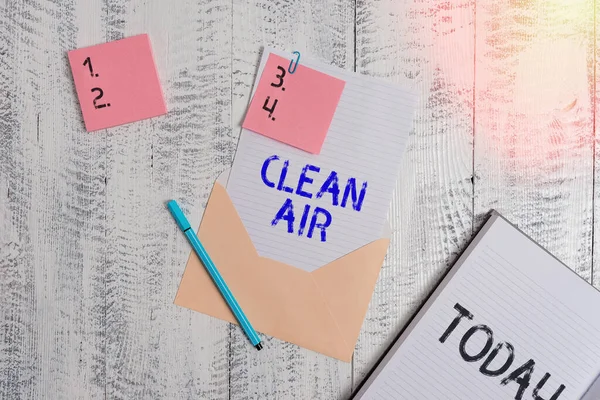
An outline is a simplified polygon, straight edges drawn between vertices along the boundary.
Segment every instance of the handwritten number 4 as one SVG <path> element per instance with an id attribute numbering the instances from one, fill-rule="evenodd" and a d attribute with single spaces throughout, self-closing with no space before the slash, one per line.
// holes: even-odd
<path id="1" fill-rule="evenodd" d="M 267 97 L 263 105 L 262 109 L 269 112 L 269 117 L 275 122 L 275 118 L 271 116 L 274 113 L 278 100 L 274 98 L 272 106 L 269 107 L 270 96 Z M 284 82 L 283 79 L 286 73 L 285 68 L 281 66 L 276 67 L 281 73 L 276 75 L 279 81 L 276 83 L 271 83 L 270 86 L 277 88 L 281 88 L 282 91 L 285 90 L 282 86 Z"/>
<path id="2" fill-rule="evenodd" d="M 268 104 L 270 99 L 270 95 L 269 97 L 268 95 L 263 105 L 262 109 L 269 112 L 269 118 L 271 118 L 274 122 L 275 118 L 271 116 L 274 112 L 278 101 L 277 99 L 274 99 L 273 104 L 269 109 Z"/>

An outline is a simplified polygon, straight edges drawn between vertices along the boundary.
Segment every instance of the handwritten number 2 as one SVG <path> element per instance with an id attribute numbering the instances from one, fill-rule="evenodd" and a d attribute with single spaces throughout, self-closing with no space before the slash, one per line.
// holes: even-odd
<path id="1" fill-rule="evenodd" d="M 281 74 L 276 75 L 276 79 L 277 77 L 279 80 L 278 84 L 272 83 L 271 82 L 271 86 L 278 88 L 282 86 L 283 84 L 283 79 L 286 73 L 285 68 L 281 67 L 282 66 L 277 66 L 278 70 L 282 71 L 281 72 Z"/>
<path id="2" fill-rule="evenodd" d="M 98 94 L 93 100 L 93 104 L 95 108 L 95 109 L 99 109 L 107 107 L 110 107 L 110 103 L 103 104 L 99 104 L 96 102 L 102 98 L 104 94 L 102 89 L 97 87 L 95 87 L 91 89 L 91 93 L 98 92 Z M 89 69 L 90 73 L 92 77 L 96 77 L 100 76 L 96 73 L 94 73 L 92 63 L 90 57 L 88 57 L 83 61 L 83 66 L 87 66 Z"/>
<path id="3" fill-rule="evenodd" d="M 104 104 L 97 104 L 97 101 L 101 99 L 103 96 L 103 90 L 100 88 L 94 88 L 90 90 L 92 93 L 97 92 L 99 92 L 99 94 L 94 98 L 93 103 L 95 108 L 98 109 L 106 107 L 110 107 L 110 103 Z"/>

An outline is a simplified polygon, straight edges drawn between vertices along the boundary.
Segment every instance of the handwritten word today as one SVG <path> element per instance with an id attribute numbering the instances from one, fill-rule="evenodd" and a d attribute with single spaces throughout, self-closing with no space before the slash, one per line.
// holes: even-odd
<path id="1" fill-rule="evenodd" d="M 505 342 L 500 342 L 492 349 L 494 342 L 493 330 L 486 325 L 481 324 L 473 326 L 467 330 L 460 341 L 458 350 L 462 359 L 467 362 L 476 362 L 481 360 L 487 355 L 486 359 L 482 363 L 479 368 L 479 372 L 485 376 L 492 377 L 497 377 L 507 372 L 511 366 L 514 360 L 514 347 L 511 343 Z M 526 389 L 530 386 L 530 382 L 535 366 L 535 360 L 530 359 L 506 375 L 500 382 L 501 385 L 507 385 L 512 382 L 519 384 L 514 399 L 517 400 L 522 400 Z M 448 338 L 464 318 L 473 319 L 473 315 L 465 308 L 458 303 L 453 307 L 459 313 L 447 328 L 439 339 L 440 343 L 445 343 Z M 536 400 L 558 400 L 566 385 L 561 384 L 551 397 L 547 398 L 541 397 L 540 392 L 551 377 L 551 374 L 546 372 L 533 389 L 531 396 Z M 486 338 L 485 344 L 481 350 L 475 354 L 469 354 L 466 349 L 468 343 L 472 337 L 480 332 L 484 334 Z M 490 368 L 491 365 L 498 356 L 500 360 L 504 360 L 502 365 L 498 368 Z"/>
<path id="2" fill-rule="evenodd" d="M 363 182 L 359 193 L 356 178 L 351 177 L 347 179 L 343 192 L 339 184 L 339 179 L 337 171 L 331 171 L 320 186 L 315 184 L 315 179 L 326 175 L 319 175 L 321 168 L 307 163 L 302 169 L 295 187 L 290 186 L 286 179 L 290 167 L 289 160 L 282 161 L 278 155 L 272 155 L 265 160 L 261 169 L 261 177 L 264 184 L 268 187 L 284 192 L 297 195 L 297 199 L 323 199 L 324 203 L 328 199 L 332 207 L 346 208 L 351 200 L 351 206 L 357 213 L 361 211 L 367 191 L 367 182 Z M 309 223 L 309 215 L 311 211 L 311 205 L 305 203 L 295 231 L 295 224 L 298 219 L 295 213 L 293 199 L 288 197 L 273 218 L 271 225 L 275 226 L 282 220 L 287 222 L 287 233 L 297 232 L 298 236 L 302 236 L 308 224 L 308 229 L 306 233 L 306 238 L 312 238 L 315 229 L 320 229 L 320 241 L 325 243 L 327 238 L 326 230 L 332 223 L 332 215 L 326 208 L 315 206 Z M 269 171 L 276 171 L 279 170 L 278 179 L 272 180 L 268 177 L 277 176 Z"/>

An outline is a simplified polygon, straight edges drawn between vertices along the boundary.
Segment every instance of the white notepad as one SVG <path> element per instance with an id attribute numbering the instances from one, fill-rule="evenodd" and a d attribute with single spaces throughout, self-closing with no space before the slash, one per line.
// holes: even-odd
<path id="1" fill-rule="evenodd" d="M 259 255 L 308 271 L 314 270 L 382 237 L 387 228 L 387 215 L 400 167 L 400 163 L 413 122 L 413 116 L 419 96 L 402 86 L 303 58 L 301 64 L 345 81 L 345 86 L 320 153 L 312 154 L 243 128 L 227 186 L 228 193 Z M 284 181 L 291 185 L 297 184 L 303 167 L 309 164 L 320 167 L 320 172 L 311 174 L 314 178 L 311 188 L 314 192 L 324 183 L 331 172 L 336 170 L 343 194 L 344 184 L 351 177 L 356 179 L 359 192 L 363 183 L 369 182 L 360 213 L 351 207 L 331 206 L 331 196 L 302 198 L 265 186 L 261 177 L 261 168 L 266 159 L 274 155 L 280 159 L 269 172 L 275 180 L 280 175 L 277 169 L 286 159 L 290 164 Z M 332 220 L 327 230 L 325 243 L 316 235 L 311 238 L 297 230 L 288 234 L 285 222 L 274 226 L 271 222 L 288 197 L 294 200 L 296 227 L 300 221 L 305 206 L 322 207 L 330 212 Z M 270 52 L 287 58 L 286 53 L 265 49 L 257 75 L 260 76 Z"/>
<path id="2" fill-rule="evenodd" d="M 600 292 L 585 281 L 498 214 L 494 212 L 475 238 L 356 393 L 354 398 L 363 400 L 438 399 L 476 400 L 485 399 L 533 399 L 556 400 L 579 399 L 600 372 Z"/>

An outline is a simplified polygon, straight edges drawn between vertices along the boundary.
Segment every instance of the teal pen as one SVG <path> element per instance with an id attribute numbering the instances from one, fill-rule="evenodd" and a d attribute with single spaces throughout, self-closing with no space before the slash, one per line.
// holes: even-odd
<path id="1" fill-rule="evenodd" d="M 263 346 L 259 337 L 247 318 L 220 274 L 204 247 L 197 236 L 191 228 L 190 224 L 175 200 L 170 200 L 167 204 L 168 208 L 178 225 L 185 235 L 196 253 L 203 264 L 231 310 L 245 333 L 251 342 L 257 350 L 261 350 Z"/>

